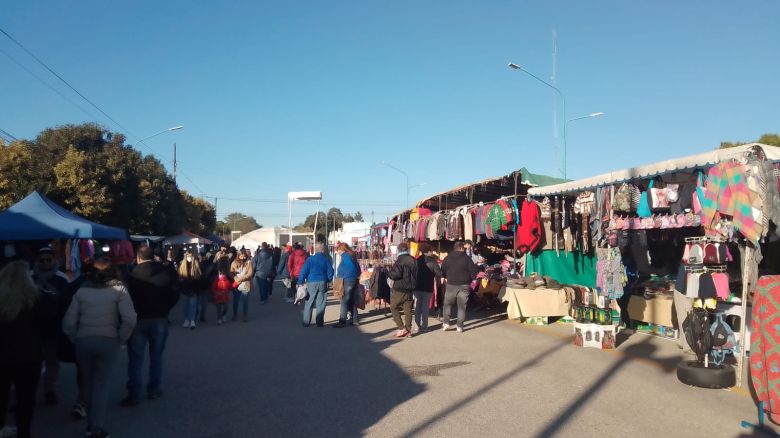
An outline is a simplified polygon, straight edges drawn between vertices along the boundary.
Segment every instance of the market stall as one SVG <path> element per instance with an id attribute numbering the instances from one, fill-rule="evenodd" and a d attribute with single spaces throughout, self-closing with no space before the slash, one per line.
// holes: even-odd
<path id="1" fill-rule="evenodd" d="M 747 346 L 747 307 L 760 268 L 763 274 L 780 269 L 780 263 L 762 262 L 763 255 L 772 256 L 776 250 L 776 225 L 780 218 L 780 200 L 776 162 L 780 161 L 780 148 L 758 144 L 728 148 L 555 185 L 530 189 L 529 193 L 550 218 L 543 227 L 547 242 L 547 252 L 533 255 L 526 269 L 547 270 L 554 276 L 571 264 L 569 253 L 581 261 L 595 255 L 596 267 L 595 277 L 581 268 L 582 282 L 593 280 L 599 295 L 605 299 L 595 308 L 621 308 L 623 319 L 648 323 L 669 337 L 673 325 L 678 330 L 693 313 L 707 313 L 711 315 L 737 315 L 729 321 L 738 333 L 741 346 Z M 689 335 L 682 335 L 681 344 L 700 353 L 697 360 L 706 362 L 710 351 Z M 740 377 L 744 351 L 737 358 Z M 693 305 L 705 309 L 687 312 Z"/>

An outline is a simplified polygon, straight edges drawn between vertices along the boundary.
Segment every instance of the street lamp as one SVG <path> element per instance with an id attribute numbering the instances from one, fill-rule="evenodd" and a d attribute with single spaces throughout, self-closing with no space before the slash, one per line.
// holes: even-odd
<path id="1" fill-rule="evenodd" d="M 314 200 L 318 201 L 315 216 L 315 222 L 313 232 L 313 242 L 316 243 L 316 230 L 319 214 L 320 201 L 322 200 L 322 192 L 318 191 L 305 191 L 303 192 L 288 192 L 288 228 L 289 238 L 288 245 L 292 245 L 293 234 L 292 225 L 292 201 L 298 200 L 303 201 L 310 201 Z"/>
<path id="2" fill-rule="evenodd" d="M 565 98 L 562 92 L 558 88 L 553 85 L 530 72 L 526 70 L 521 66 L 517 64 L 513 63 L 509 63 L 508 66 L 513 69 L 521 71 L 525 73 L 540 82 L 556 91 L 562 101 L 563 119 L 566 120 L 566 109 Z M 566 138 L 566 124 L 564 123 L 563 137 L 564 141 L 563 154 L 563 178 L 566 179 L 566 153 L 567 149 Z"/>
<path id="3" fill-rule="evenodd" d="M 564 132 L 563 130 L 564 138 L 564 169 L 563 167 L 564 175 L 564 180 L 566 177 L 566 156 L 567 134 L 567 127 L 569 123 L 575 121 L 589 118 L 593 118 L 598 117 L 604 115 L 604 112 L 595 112 L 584 116 L 576 117 L 571 119 L 565 120 L 564 125 Z"/>
<path id="4" fill-rule="evenodd" d="M 149 136 L 142 139 L 136 142 L 136 146 L 140 145 L 143 142 L 158 135 L 171 131 L 179 130 L 184 128 L 184 126 L 180 125 L 178 125 L 161 131 Z"/>
<path id="5" fill-rule="evenodd" d="M 408 173 L 396 167 L 391 164 L 381 160 L 380 164 L 388 167 L 400 173 L 405 177 L 406 195 L 406 201 L 404 207 L 408 209 L 409 203 L 409 195 L 410 189 L 423 186 L 428 183 L 422 183 L 414 185 L 409 186 L 409 177 Z"/>

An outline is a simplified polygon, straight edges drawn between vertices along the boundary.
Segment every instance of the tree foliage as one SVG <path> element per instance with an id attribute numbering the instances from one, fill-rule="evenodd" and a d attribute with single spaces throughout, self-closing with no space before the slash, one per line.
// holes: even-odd
<path id="1" fill-rule="evenodd" d="M 228 232 L 233 231 L 240 231 L 244 234 L 263 227 L 252 217 L 239 212 L 235 212 L 227 215 L 222 223 L 226 226 Z"/>
<path id="2" fill-rule="evenodd" d="M 97 222 L 128 229 L 133 234 L 175 235 L 186 229 L 199 234 L 206 234 L 214 231 L 216 220 L 214 208 L 202 199 L 194 197 L 180 190 L 163 165 L 154 157 L 144 155 L 124 143 L 124 135 L 110 132 L 96 124 L 81 124 L 45 129 L 33 140 L 19 140 L 0 147 L 0 209 L 4 209 L 23 198 L 33 190 L 38 190 L 75 213 Z"/>
<path id="3" fill-rule="evenodd" d="M 768 133 L 761 136 L 756 142 L 768 145 L 775 146 L 780 146 L 780 135 L 772 133 Z M 747 142 L 740 141 L 736 142 L 721 142 L 718 149 L 722 149 L 729 148 L 739 146 L 754 142 Z"/>
<path id="4" fill-rule="evenodd" d="M 316 218 L 317 228 L 315 234 L 318 241 L 324 241 L 325 235 L 325 230 L 331 231 L 342 228 L 344 223 L 359 222 L 363 220 L 363 216 L 360 212 L 343 214 L 340 209 L 335 207 L 328 210 L 327 213 L 319 212 L 310 215 L 305 218 L 304 222 L 294 227 L 294 230 L 298 232 L 313 232 Z"/>

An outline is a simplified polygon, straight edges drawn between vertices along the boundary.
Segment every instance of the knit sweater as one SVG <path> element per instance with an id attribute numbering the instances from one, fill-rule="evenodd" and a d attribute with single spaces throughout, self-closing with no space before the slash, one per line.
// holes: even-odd
<path id="1" fill-rule="evenodd" d="M 516 242 L 517 248 L 522 252 L 530 252 L 536 249 L 541 240 L 541 225 L 539 209 L 538 205 L 534 202 L 530 202 L 526 199 L 522 204 L 520 215 L 520 223 L 517 228 L 517 238 Z"/>
<path id="2" fill-rule="evenodd" d="M 760 222 L 756 222 L 753 217 L 752 212 L 754 202 L 753 197 L 745 181 L 745 166 L 735 161 L 721 162 L 709 169 L 704 201 L 702 207 L 702 223 L 706 230 L 710 230 L 717 224 L 721 214 L 732 216 L 734 228 L 738 230 L 749 240 L 756 242 L 761 237 L 763 230 Z"/>

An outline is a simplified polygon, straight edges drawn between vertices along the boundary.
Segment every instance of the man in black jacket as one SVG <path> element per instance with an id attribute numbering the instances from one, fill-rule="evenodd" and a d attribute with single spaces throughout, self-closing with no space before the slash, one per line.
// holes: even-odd
<path id="1" fill-rule="evenodd" d="M 454 243 L 453 251 L 444 259 L 441 267 L 442 275 L 447 281 L 446 289 L 443 308 L 443 330 L 446 331 L 450 329 L 450 319 L 453 305 L 457 305 L 457 332 L 462 333 L 466 315 L 466 306 L 469 294 L 469 283 L 476 278 L 479 272 L 479 268 L 474 264 L 472 260 L 464 251 L 464 243 L 460 241 Z"/>
<path id="2" fill-rule="evenodd" d="M 407 243 L 403 242 L 398 245 L 398 256 L 396 261 L 389 271 L 388 275 L 393 282 L 390 304 L 393 318 L 398 328 L 395 337 L 399 338 L 406 337 L 412 337 L 411 329 L 412 315 L 413 292 L 417 285 L 417 261 L 408 253 L 409 247 Z M 400 312 L 403 307 L 404 317 L 404 322 L 402 323 Z"/>
<path id="3" fill-rule="evenodd" d="M 176 280 L 168 267 L 154 260 L 153 251 L 147 246 L 141 246 L 137 253 L 137 265 L 128 277 L 128 287 L 138 318 L 138 322 L 128 343 L 128 396 L 121 401 L 122 406 L 130 407 L 138 404 L 141 398 L 143 365 L 146 345 L 149 344 L 150 365 L 149 370 L 149 381 L 147 387 L 147 395 L 150 400 L 161 397 L 162 356 L 168 334 L 168 314 L 177 302 L 179 296 L 174 286 Z"/>

